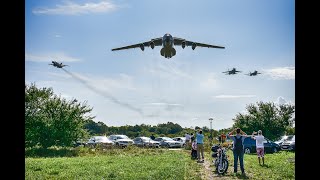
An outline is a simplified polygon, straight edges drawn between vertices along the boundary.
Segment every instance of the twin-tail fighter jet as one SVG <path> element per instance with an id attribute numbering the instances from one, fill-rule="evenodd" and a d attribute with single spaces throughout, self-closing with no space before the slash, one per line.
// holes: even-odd
<path id="1" fill-rule="evenodd" d="M 61 63 L 63 62 L 59 63 L 57 61 L 53 61 L 51 62 L 53 63 L 48 65 L 53 65 L 55 67 L 60 68 L 64 68 L 62 67 L 67 66 L 69 65 L 65 65 Z"/>
<path id="2" fill-rule="evenodd" d="M 149 41 L 132 45 L 112 49 L 112 51 L 135 48 L 140 48 L 143 52 L 146 46 L 147 47 L 151 47 L 153 50 L 155 46 L 162 46 L 161 50 L 160 51 L 161 56 L 162 56 L 169 59 L 170 58 L 176 55 L 176 51 L 174 47 L 175 46 L 180 46 L 184 49 L 187 46 L 191 46 L 193 50 L 198 46 L 201 47 L 215 48 L 219 48 L 224 49 L 225 47 L 200 43 L 186 40 L 181 38 L 175 37 L 168 33 L 167 33 L 162 37 L 156 38 Z"/>
<path id="3" fill-rule="evenodd" d="M 239 72 L 240 72 L 242 71 L 237 71 L 236 68 L 231 69 L 233 70 L 229 70 L 221 73 L 225 73 L 227 75 L 231 75 L 235 74 Z"/>
<path id="4" fill-rule="evenodd" d="M 251 73 L 250 71 L 248 74 L 245 75 L 252 76 L 256 76 L 258 74 L 262 74 L 260 73 L 259 72 L 255 70 L 255 71 Z"/>

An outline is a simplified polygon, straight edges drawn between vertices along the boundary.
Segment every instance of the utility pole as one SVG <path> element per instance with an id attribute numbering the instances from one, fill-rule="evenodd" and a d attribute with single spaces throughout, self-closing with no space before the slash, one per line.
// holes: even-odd
<path id="1" fill-rule="evenodd" d="M 212 122 L 213 118 L 209 118 L 210 123 L 210 127 L 211 135 L 210 134 L 211 138 L 211 146 L 212 144 L 213 139 L 212 130 Z"/>

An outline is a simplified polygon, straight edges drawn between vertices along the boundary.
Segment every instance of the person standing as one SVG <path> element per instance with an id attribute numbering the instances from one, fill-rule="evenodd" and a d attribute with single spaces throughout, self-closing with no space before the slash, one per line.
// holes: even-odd
<path id="1" fill-rule="evenodd" d="M 258 135 L 256 136 L 253 135 L 257 133 L 255 132 L 253 132 L 251 138 L 256 140 L 256 150 L 258 158 L 259 164 L 260 165 L 261 165 L 260 156 L 262 159 L 262 166 L 264 166 L 264 143 L 263 143 L 265 139 L 263 135 L 262 136 L 262 132 L 261 130 L 258 131 Z"/>
<path id="2" fill-rule="evenodd" d="M 190 141 L 191 137 L 188 132 L 187 134 L 186 132 L 185 136 L 186 142 L 186 148 L 188 149 L 190 147 L 191 143 Z"/>
<path id="3" fill-rule="evenodd" d="M 204 147 L 203 143 L 204 145 L 203 138 L 204 140 L 204 135 L 202 134 L 202 130 L 200 130 L 199 133 L 196 133 L 197 150 L 197 156 L 198 162 L 204 162 Z M 200 157 L 200 153 L 201 153 L 202 159 L 201 161 Z"/>
<path id="4" fill-rule="evenodd" d="M 195 138 L 193 133 L 191 133 L 190 140 L 191 138 L 191 142 L 193 142 Z"/>
<path id="5" fill-rule="evenodd" d="M 150 139 L 154 140 L 155 138 L 154 134 L 153 133 L 150 137 Z"/>
<path id="6" fill-rule="evenodd" d="M 226 138 L 226 136 L 223 132 L 221 135 L 221 139 L 222 143 L 224 143 Z"/>
<path id="7" fill-rule="evenodd" d="M 237 128 L 233 130 L 228 134 L 227 135 L 228 137 L 233 140 L 233 146 L 234 164 L 234 171 L 235 175 L 237 172 L 238 160 L 239 158 L 240 164 L 240 168 L 243 176 L 244 174 L 245 176 L 244 164 L 243 160 L 244 152 L 243 142 L 244 140 L 247 136 L 248 135 L 239 128 Z M 235 132 L 236 130 L 236 135 L 231 135 Z"/>

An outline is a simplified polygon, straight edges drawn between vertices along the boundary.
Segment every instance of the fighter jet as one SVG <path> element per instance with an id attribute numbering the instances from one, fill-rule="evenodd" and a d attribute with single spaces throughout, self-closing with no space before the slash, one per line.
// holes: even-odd
<path id="1" fill-rule="evenodd" d="M 235 74 L 239 72 L 240 72 L 242 71 L 237 71 L 236 68 L 231 69 L 233 70 L 229 70 L 221 73 L 226 73 L 226 75 L 231 75 Z"/>
<path id="2" fill-rule="evenodd" d="M 260 73 L 259 72 L 255 70 L 255 71 L 251 73 L 250 71 L 248 75 L 247 73 L 246 75 L 251 76 L 256 76 L 258 74 L 262 74 Z"/>
<path id="3" fill-rule="evenodd" d="M 53 63 L 48 65 L 53 65 L 55 67 L 60 68 L 64 68 L 62 67 L 67 66 L 69 65 L 65 65 L 61 63 L 63 62 L 59 63 L 55 61 L 53 61 L 51 62 Z"/>
<path id="4" fill-rule="evenodd" d="M 126 49 L 136 48 L 141 47 L 139 48 L 143 51 L 146 46 L 152 48 L 153 50 L 155 46 L 162 46 L 161 50 L 160 51 L 161 56 L 162 56 L 169 59 L 170 58 L 176 55 L 176 51 L 174 47 L 175 46 L 180 46 L 184 49 L 187 46 L 191 46 L 193 50 L 198 46 L 201 47 L 215 48 L 219 48 L 224 49 L 225 47 L 200 43 L 186 40 L 181 38 L 175 37 L 168 33 L 167 33 L 162 37 L 152 39 L 149 41 L 132 45 L 112 49 L 112 51 L 114 51 Z"/>

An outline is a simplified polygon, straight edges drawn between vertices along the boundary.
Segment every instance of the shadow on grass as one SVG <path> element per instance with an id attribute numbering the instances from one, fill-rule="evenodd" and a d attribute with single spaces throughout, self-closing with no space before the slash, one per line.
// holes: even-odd
<path id="1" fill-rule="evenodd" d="M 220 175 L 216 172 L 218 171 L 214 171 L 217 177 L 225 177 L 229 179 L 229 178 L 232 179 L 236 177 L 239 179 L 249 179 L 249 178 L 246 174 L 244 175 L 237 173 L 236 174 L 232 173 L 226 173 L 222 175 L 221 173 Z"/>

